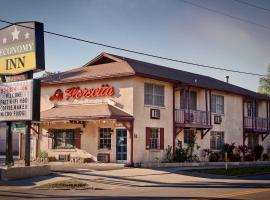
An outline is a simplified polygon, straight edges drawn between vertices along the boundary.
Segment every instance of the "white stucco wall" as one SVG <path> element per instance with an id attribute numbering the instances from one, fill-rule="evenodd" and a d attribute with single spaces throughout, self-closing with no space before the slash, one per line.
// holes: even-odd
<path id="1" fill-rule="evenodd" d="M 164 157 L 165 150 L 168 145 L 172 146 L 173 140 L 173 85 L 169 83 L 161 81 L 145 78 L 140 77 L 136 77 L 134 80 L 134 119 L 135 117 L 134 126 L 134 162 L 151 162 L 162 161 Z M 155 84 L 164 85 L 165 89 L 165 107 L 144 106 L 144 83 L 151 83 Z M 146 150 L 146 127 L 164 128 L 164 150 Z M 160 109 L 160 119 L 150 119 L 150 108 L 156 108 Z"/>

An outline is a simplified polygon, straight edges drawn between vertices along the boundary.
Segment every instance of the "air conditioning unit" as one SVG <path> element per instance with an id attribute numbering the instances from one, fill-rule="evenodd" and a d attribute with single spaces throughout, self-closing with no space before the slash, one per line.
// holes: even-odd
<path id="1" fill-rule="evenodd" d="M 217 124 L 221 124 L 222 120 L 222 117 L 220 116 L 214 116 L 214 123 Z"/>
<path id="2" fill-rule="evenodd" d="M 160 119 L 160 110 L 158 109 L 150 109 L 150 118 L 153 119 Z"/>

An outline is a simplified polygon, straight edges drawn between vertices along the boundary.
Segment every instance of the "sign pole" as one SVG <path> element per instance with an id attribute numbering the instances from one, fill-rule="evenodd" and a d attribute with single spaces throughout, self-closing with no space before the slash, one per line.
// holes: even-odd
<path id="1" fill-rule="evenodd" d="M 8 122 L 6 123 L 8 128 L 7 127 L 6 138 L 6 165 L 9 166 L 14 164 L 13 155 L 12 139 L 12 123 L 10 122 Z"/>
<path id="2" fill-rule="evenodd" d="M 42 23 L 33 21 L 35 22 L 22 22 L 7 26 L 3 28 L 0 28 L 0 36 L 1 40 L 0 45 L 0 76 L 1 80 L 0 89 L 0 122 L 6 122 L 8 127 L 6 135 L 6 161 L 8 165 L 13 164 L 12 137 L 12 124 L 20 121 L 24 121 L 26 126 L 25 135 L 25 166 L 30 166 L 31 135 L 31 125 L 32 121 L 40 121 L 40 81 L 33 78 L 33 73 L 44 70 L 45 68 L 44 43 L 44 29 Z"/>
<path id="3" fill-rule="evenodd" d="M 6 122 L 7 129 L 6 134 L 6 160 L 5 162 L 7 166 L 9 166 L 14 164 L 13 155 L 12 137 L 12 126 L 11 128 L 12 123 L 10 122 Z M 1 80 L 2 82 L 6 82 L 6 80 L 4 76 L 1 76 Z"/>
<path id="4" fill-rule="evenodd" d="M 25 166 L 30 166 L 30 160 L 31 150 L 30 152 L 31 146 L 31 121 L 27 121 L 25 122 L 26 124 L 25 141 Z"/>

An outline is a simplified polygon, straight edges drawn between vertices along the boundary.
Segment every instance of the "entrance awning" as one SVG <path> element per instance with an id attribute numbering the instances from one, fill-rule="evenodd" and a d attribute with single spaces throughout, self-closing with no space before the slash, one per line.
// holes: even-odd
<path id="1" fill-rule="evenodd" d="M 85 121 L 89 120 L 108 119 L 124 120 L 128 121 L 129 120 L 133 120 L 133 116 L 111 105 L 107 104 L 98 104 L 94 105 L 71 105 L 55 107 L 41 112 L 41 122 L 60 121 L 68 121 L 72 120 Z"/>

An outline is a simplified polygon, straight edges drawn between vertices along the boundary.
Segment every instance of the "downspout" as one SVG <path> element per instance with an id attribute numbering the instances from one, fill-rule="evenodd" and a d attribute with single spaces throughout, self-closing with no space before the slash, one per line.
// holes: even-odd
<path id="1" fill-rule="evenodd" d="M 134 136 L 133 131 L 134 133 L 133 129 L 134 131 L 134 119 L 130 122 L 131 124 L 130 132 L 131 142 L 131 154 L 130 158 L 131 162 L 131 166 L 134 166 L 133 158 L 134 148 Z"/>
<path id="2" fill-rule="evenodd" d="M 172 111 L 173 115 L 173 152 L 175 152 L 175 145 L 176 133 L 176 129 L 175 124 L 176 126 L 175 119 L 175 96 L 176 88 L 176 84 L 174 84 L 173 87 L 173 105 L 172 103 L 173 107 L 173 113 Z"/>

